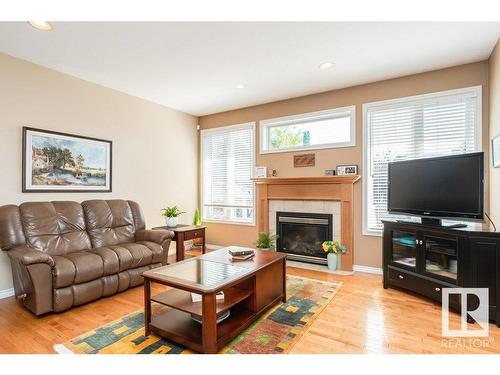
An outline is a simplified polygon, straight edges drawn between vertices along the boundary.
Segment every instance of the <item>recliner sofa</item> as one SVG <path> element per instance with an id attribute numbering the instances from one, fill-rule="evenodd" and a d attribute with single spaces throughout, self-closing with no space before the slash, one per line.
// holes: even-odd
<path id="1" fill-rule="evenodd" d="M 11 262 L 15 293 L 25 307 L 37 315 L 52 312 L 60 312 L 85 303 L 120 292 L 143 283 L 142 272 L 166 264 L 170 242 L 174 233 L 166 230 L 146 230 L 144 216 L 138 204 L 132 201 L 118 200 L 89 200 L 81 203 L 67 201 L 45 202 L 29 202 L 18 205 L 6 205 L 0 207 L 0 247 L 7 252 Z"/>

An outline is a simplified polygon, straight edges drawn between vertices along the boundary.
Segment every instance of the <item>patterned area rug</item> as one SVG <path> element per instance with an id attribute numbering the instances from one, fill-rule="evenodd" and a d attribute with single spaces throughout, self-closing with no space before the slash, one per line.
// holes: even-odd
<path id="1" fill-rule="evenodd" d="M 272 308 L 220 351 L 220 354 L 281 354 L 289 352 L 296 342 L 340 289 L 341 283 L 333 283 L 291 276 L 287 276 L 287 302 L 279 304 Z M 144 316 L 142 311 L 138 311 L 66 342 L 53 346 L 56 352 L 62 354 L 70 353 L 79 354 L 188 354 L 194 352 L 182 346 L 153 334 L 148 337 L 144 337 Z"/>

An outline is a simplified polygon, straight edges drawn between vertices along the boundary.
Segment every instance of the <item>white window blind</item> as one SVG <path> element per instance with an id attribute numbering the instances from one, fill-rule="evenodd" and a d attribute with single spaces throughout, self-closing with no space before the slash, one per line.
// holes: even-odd
<path id="1" fill-rule="evenodd" d="M 365 234 L 380 234 L 383 227 L 381 220 L 392 216 L 387 213 L 388 177 L 388 162 L 481 151 L 481 87 L 455 90 L 420 96 L 367 104 L 363 105 L 364 119 L 364 150 L 365 154 L 364 177 L 364 218 L 363 229 Z"/>
<path id="2" fill-rule="evenodd" d="M 247 224 L 254 224 L 254 185 L 251 179 L 254 166 L 255 149 L 254 144 L 254 123 L 230 126 L 201 131 L 202 179 L 202 205 L 203 219 L 207 221 L 216 221 Z"/>

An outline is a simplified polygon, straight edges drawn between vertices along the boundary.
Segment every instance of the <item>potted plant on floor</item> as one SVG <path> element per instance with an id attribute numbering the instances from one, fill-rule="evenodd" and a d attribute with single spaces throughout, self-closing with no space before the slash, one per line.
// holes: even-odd
<path id="1" fill-rule="evenodd" d="M 347 248 L 338 241 L 326 241 L 322 243 L 323 250 L 327 253 L 327 260 L 328 268 L 332 271 L 340 269 L 340 263 L 341 255 L 347 252 Z"/>
<path id="2" fill-rule="evenodd" d="M 177 206 L 172 206 L 174 207 L 168 207 L 161 210 L 166 222 L 167 227 L 173 227 L 177 226 L 178 222 L 178 218 L 180 215 L 186 213 L 181 211 L 180 211 Z"/>
<path id="3" fill-rule="evenodd" d="M 257 241 L 255 242 L 255 246 L 260 249 L 269 251 L 270 250 L 275 250 L 275 245 L 278 238 L 278 236 L 276 235 L 270 235 L 269 233 L 265 232 L 260 232 Z"/>

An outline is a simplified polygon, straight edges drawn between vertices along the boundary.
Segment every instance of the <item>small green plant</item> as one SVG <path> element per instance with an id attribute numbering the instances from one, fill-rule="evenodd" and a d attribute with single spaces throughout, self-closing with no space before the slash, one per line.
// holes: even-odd
<path id="1" fill-rule="evenodd" d="M 172 206 L 174 207 L 168 207 L 161 210 L 162 212 L 162 216 L 169 218 L 175 218 L 185 213 L 185 212 L 179 210 L 177 206 Z"/>
<path id="2" fill-rule="evenodd" d="M 347 252 L 347 247 L 343 245 L 338 241 L 324 241 L 322 245 L 324 252 L 329 253 L 342 254 Z"/>
<path id="3" fill-rule="evenodd" d="M 199 208 L 196 208 L 194 214 L 193 221 L 193 225 L 200 225 L 202 224 L 200 212 Z"/>
<path id="4" fill-rule="evenodd" d="M 258 238 L 255 244 L 257 248 L 267 248 L 271 250 L 275 250 L 275 245 L 278 238 L 278 236 L 276 235 L 270 235 L 270 234 L 266 232 L 263 232 L 259 233 Z"/>

